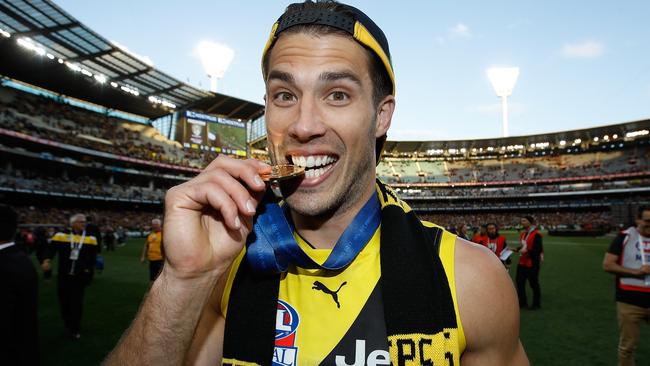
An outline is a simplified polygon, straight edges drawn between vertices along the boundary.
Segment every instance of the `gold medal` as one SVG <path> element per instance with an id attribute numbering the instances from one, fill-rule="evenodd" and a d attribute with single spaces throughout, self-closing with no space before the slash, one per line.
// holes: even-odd
<path id="1" fill-rule="evenodd" d="M 269 173 L 265 173 L 260 175 L 263 181 L 265 181 L 277 198 L 281 199 L 284 195 L 281 188 L 281 183 L 304 176 L 305 172 L 305 168 L 289 164 L 284 165 L 276 165 L 272 166 L 272 171 Z M 282 185 L 286 188 L 286 184 Z"/>
<path id="2" fill-rule="evenodd" d="M 303 176 L 305 174 L 305 170 L 303 167 L 299 167 L 295 165 L 285 164 L 287 165 L 276 165 L 272 166 L 272 172 L 268 173 L 261 174 L 262 180 L 266 182 L 279 182 Z"/>

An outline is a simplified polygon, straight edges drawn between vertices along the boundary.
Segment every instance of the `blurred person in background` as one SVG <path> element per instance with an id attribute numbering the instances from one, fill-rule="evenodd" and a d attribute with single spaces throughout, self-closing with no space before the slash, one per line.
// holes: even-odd
<path id="1" fill-rule="evenodd" d="M 51 259 L 57 254 L 59 255 L 57 276 L 58 280 L 58 298 L 62 317 L 66 328 L 72 340 L 80 339 L 81 322 L 85 287 L 90 284 L 99 248 L 97 238 L 86 231 L 86 216 L 82 214 L 75 214 L 70 219 L 70 229 L 55 234 L 52 238 L 47 257 L 42 264 L 42 270 L 49 270 L 51 266 Z"/>
<path id="2" fill-rule="evenodd" d="M 486 234 L 487 230 L 486 225 L 482 224 L 481 226 L 480 224 L 479 230 L 472 238 L 471 242 L 482 244 L 484 240 L 485 240 L 487 236 Z"/>
<path id="3" fill-rule="evenodd" d="M 469 241 L 470 239 L 468 232 L 468 228 L 466 224 L 462 223 L 458 225 L 458 229 L 457 236 L 461 238 Z"/>
<path id="4" fill-rule="evenodd" d="M 514 250 L 520 254 L 516 277 L 516 286 L 519 299 L 519 304 L 520 308 L 527 308 L 528 306 L 526 291 L 526 281 L 529 282 L 533 292 L 533 301 L 532 306 L 528 309 L 533 310 L 541 309 L 541 291 L 539 281 L 539 275 L 543 253 L 543 246 L 542 235 L 538 228 L 534 225 L 535 221 L 532 216 L 523 216 L 520 221 L 523 230 L 520 235 L 520 247 Z"/>
<path id="5" fill-rule="evenodd" d="M 37 297 L 38 275 L 27 253 L 25 248 L 15 243 L 18 217 L 16 213 L 10 206 L 0 205 L 0 355 L 0 362 L 4 365 L 38 365 L 38 338 Z"/>
<path id="6" fill-rule="evenodd" d="M 149 276 L 150 282 L 155 281 L 162 268 L 164 260 L 163 240 L 162 227 L 162 223 L 160 219 L 153 219 L 151 222 L 151 232 L 147 235 L 140 260 L 143 264 L 146 259 L 149 263 Z"/>
<path id="7" fill-rule="evenodd" d="M 619 334 L 618 357 L 618 364 L 622 366 L 634 365 L 635 350 L 640 337 L 640 324 L 650 322 L 650 206 L 641 206 L 638 211 L 636 219 L 636 225 L 620 232 L 612 242 L 604 258 L 603 267 L 605 271 L 616 275 L 615 295 Z"/>
<path id="8" fill-rule="evenodd" d="M 115 232 L 110 224 L 105 227 L 104 236 L 104 242 L 106 246 L 106 250 L 109 251 L 115 251 Z"/>
<path id="9" fill-rule="evenodd" d="M 511 262 L 509 257 L 504 260 L 501 257 L 503 250 L 507 248 L 507 244 L 505 236 L 501 235 L 498 228 L 497 224 L 493 223 L 488 223 L 486 226 L 486 236 L 480 244 L 484 245 L 494 253 L 502 262 L 508 269 Z"/>

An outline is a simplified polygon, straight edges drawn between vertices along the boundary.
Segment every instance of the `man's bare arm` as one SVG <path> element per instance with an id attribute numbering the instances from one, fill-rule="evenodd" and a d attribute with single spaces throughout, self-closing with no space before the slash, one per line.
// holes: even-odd
<path id="1" fill-rule="evenodd" d="M 219 280 L 225 277 L 235 258 L 243 249 L 246 238 L 250 232 L 257 205 L 266 188 L 259 174 L 271 169 L 268 165 L 251 159 L 244 161 L 221 156 L 214 160 L 201 174 L 189 181 L 168 190 L 165 199 L 165 263 L 161 275 L 154 283 L 131 327 L 114 350 L 105 361 L 105 365 L 179 365 L 183 364 L 204 307 Z"/>
<path id="2" fill-rule="evenodd" d="M 179 282 L 175 280 L 163 269 L 161 274 L 151 287 L 135 320 L 118 345 L 105 361 L 105 365 L 127 366 L 132 365 L 179 365 L 183 363 L 202 310 L 217 278 L 204 278 Z"/>
<path id="3" fill-rule="evenodd" d="M 467 343 L 466 349 L 461 358 L 461 364 L 465 366 L 479 365 L 492 366 L 517 365 L 529 365 L 527 357 L 519 339 L 519 311 L 517 298 L 510 278 L 500 262 L 487 248 L 459 239 L 456 244 L 456 257 L 455 264 L 456 284 L 460 315 Z"/>
<path id="4" fill-rule="evenodd" d="M 630 268 L 623 266 L 618 263 L 619 256 L 610 253 L 606 253 L 603 262 L 603 269 L 607 272 L 626 277 L 641 277 L 650 274 L 650 265 L 643 266 L 639 269 Z"/>

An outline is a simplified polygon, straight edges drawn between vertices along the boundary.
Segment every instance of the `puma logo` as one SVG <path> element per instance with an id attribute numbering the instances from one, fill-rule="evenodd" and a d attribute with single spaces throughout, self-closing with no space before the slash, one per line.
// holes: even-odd
<path id="1" fill-rule="evenodd" d="M 321 291 L 332 296 L 333 300 L 336 304 L 338 309 L 339 307 L 340 309 L 340 304 L 338 300 L 338 293 L 343 286 L 347 284 L 347 281 L 344 281 L 339 287 L 336 291 L 333 291 L 328 288 L 322 283 L 316 280 L 313 284 L 312 289 L 319 291 Z"/>

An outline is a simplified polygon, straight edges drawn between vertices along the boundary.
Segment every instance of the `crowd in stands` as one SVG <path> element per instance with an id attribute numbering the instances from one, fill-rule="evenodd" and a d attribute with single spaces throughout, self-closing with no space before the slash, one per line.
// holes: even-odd
<path id="1" fill-rule="evenodd" d="M 92 217 L 93 222 L 103 231 L 107 230 L 109 227 L 115 230 L 122 228 L 127 231 L 146 232 L 149 228 L 152 219 L 162 217 L 161 213 L 148 212 L 144 211 L 137 211 L 94 209 L 90 210 L 82 208 L 68 209 L 70 208 L 45 207 L 23 206 L 13 206 L 19 216 L 19 224 L 29 226 L 41 226 L 59 228 L 64 228 L 69 226 L 69 218 L 76 213 L 82 213 Z"/>
<path id="2" fill-rule="evenodd" d="M 377 166 L 378 175 L 388 183 L 449 183 L 523 181 L 559 178 L 597 176 L 620 173 L 646 172 L 650 170 L 650 147 L 621 150 L 575 154 L 564 154 L 553 156 L 518 158 L 474 160 L 436 161 L 405 159 L 385 159 Z"/>
<path id="3" fill-rule="evenodd" d="M 525 196 L 529 194 L 589 191 L 621 189 L 625 189 L 637 187 L 650 187 L 650 180 L 646 179 L 637 179 L 639 180 L 628 181 L 581 183 L 569 185 L 552 184 L 546 185 L 522 185 L 498 187 L 467 187 L 459 188 L 439 187 L 408 189 L 397 189 L 398 194 L 403 198 L 469 198 L 495 198 Z"/>
<path id="4" fill-rule="evenodd" d="M 181 148 L 179 143 L 168 140 L 152 127 L 82 109 L 51 98 L 19 92 L 0 86 L 0 127 L 29 135 L 62 143 L 110 153 L 127 157 L 190 167 L 202 168 L 216 157 L 216 153 Z"/>
<path id="5" fill-rule="evenodd" d="M 567 228 L 571 229 L 592 230 L 596 228 L 611 227 L 616 226 L 609 211 L 594 211 L 592 212 L 538 212 L 526 213 L 526 215 L 530 214 L 535 217 L 537 225 L 547 229 Z M 472 213 L 470 214 L 456 213 L 454 214 L 420 214 L 421 219 L 435 223 L 448 229 L 453 229 L 463 224 L 475 229 L 482 225 L 489 223 L 494 223 L 498 224 L 500 228 L 507 229 L 519 228 L 522 214 L 512 213 Z"/>
<path id="6" fill-rule="evenodd" d="M 56 177 L 50 176 L 36 170 L 19 170 L 15 169 L 10 171 L 0 170 L 0 187 L 7 188 L 33 190 L 95 196 L 117 198 L 123 198 L 143 200 L 161 201 L 164 198 L 165 190 L 160 188 L 155 188 L 151 189 L 134 185 L 125 185 L 113 184 L 103 181 L 96 177 L 86 176 L 75 177 L 74 179 L 70 179 L 63 177 Z"/>
<path id="7" fill-rule="evenodd" d="M 70 216 L 78 212 L 82 212 L 92 217 L 94 222 L 103 230 L 110 227 L 115 230 L 120 227 L 128 231 L 143 232 L 147 230 L 152 219 L 161 217 L 161 213 L 155 213 L 139 211 L 109 210 L 96 209 L 90 210 L 80 208 L 74 209 L 51 207 L 18 206 L 14 208 L 19 213 L 20 223 L 32 226 L 43 226 L 59 228 L 66 227 Z M 616 226 L 611 215 L 608 211 L 590 211 L 588 212 L 532 212 L 538 224 L 546 229 L 566 228 L 587 230 L 599 227 L 612 227 Z M 418 214 L 422 219 L 453 230 L 461 224 L 465 224 L 472 228 L 477 228 L 481 225 L 488 223 L 497 223 L 502 229 L 513 229 L 519 227 L 521 214 L 513 213 L 456 213 L 452 214 Z"/>

